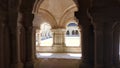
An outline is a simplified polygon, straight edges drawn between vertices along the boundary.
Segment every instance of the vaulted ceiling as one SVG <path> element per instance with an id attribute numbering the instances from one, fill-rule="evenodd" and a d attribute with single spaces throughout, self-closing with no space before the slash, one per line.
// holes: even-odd
<path id="1" fill-rule="evenodd" d="M 74 19 L 75 15 L 74 17 L 74 12 L 78 10 L 76 5 L 73 0 L 44 0 L 41 4 L 37 10 L 39 11 L 35 14 L 34 25 L 36 25 L 46 22 L 51 23 L 49 24 L 53 27 L 57 26 L 58 27 L 65 27 L 61 24 L 65 24 L 64 25 L 66 24 L 68 20 Z"/>

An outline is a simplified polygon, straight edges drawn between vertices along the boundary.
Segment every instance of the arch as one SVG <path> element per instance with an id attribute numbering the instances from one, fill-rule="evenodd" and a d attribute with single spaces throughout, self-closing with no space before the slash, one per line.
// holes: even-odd
<path id="1" fill-rule="evenodd" d="M 44 21 L 43 20 L 45 20 L 46 19 L 48 22 L 45 22 L 51 25 L 52 28 L 56 28 L 57 23 L 56 20 L 53 15 L 48 11 L 46 9 L 40 8 L 39 12 L 38 13 L 35 13 L 35 18 L 34 19 L 33 25 L 38 27 L 40 27 L 41 24 L 44 23 Z M 43 21 L 43 22 L 38 22 L 38 19 L 39 21 Z M 40 18 L 42 18 L 40 19 Z M 44 19 L 42 20 L 42 19 Z"/>
<path id="2" fill-rule="evenodd" d="M 79 31 L 79 29 L 77 25 L 77 22 L 68 22 L 66 26 L 66 30 L 69 31 L 70 34 L 68 35 L 67 31 L 66 33 L 65 40 L 66 46 L 71 47 L 69 46 L 81 48 L 81 44 L 80 39 L 81 41 L 81 36 L 76 34 L 78 33 L 75 31 Z M 75 44 L 74 45 L 70 45 L 73 44 L 74 41 Z M 71 21 L 70 19 L 69 21 Z M 71 42 L 70 43 L 70 41 L 71 41 Z M 81 51 L 80 50 L 80 52 L 81 52 Z"/>
<path id="3" fill-rule="evenodd" d="M 79 6 L 78 0 L 73 0 L 75 3 L 78 8 Z"/>
<path id="4" fill-rule="evenodd" d="M 68 35 L 70 35 L 70 33 L 68 29 L 66 33 Z"/>
<path id="5" fill-rule="evenodd" d="M 77 8 L 76 11 L 78 11 L 78 9 L 76 5 L 74 4 L 69 7 L 65 9 L 67 10 L 65 10 L 63 15 L 62 18 L 64 15 L 65 14 L 75 8 Z"/>
<path id="6" fill-rule="evenodd" d="M 78 23 L 76 19 L 72 17 L 70 18 L 65 20 L 64 27 L 67 28 L 67 25 L 71 23 L 69 22 L 73 22 L 78 25 Z"/>
<path id="7" fill-rule="evenodd" d="M 71 16 L 68 18 L 68 15 L 72 14 L 74 10 L 75 11 L 76 10 L 77 12 L 77 6 L 75 5 L 71 5 L 73 6 L 68 7 L 68 9 L 66 9 L 63 15 L 62 17 L 61 15 L 61 18 L 59 22 L 59 23 L 61 27 L 65 27 L 66 26 L 62 24 L 66 24 L 66 17 L 68 19 L 72 18 L 75 19 L 76 19 L 75 16 L 72 16 L 71 18 Z"/>
<path id="8" fill-rule="evenodd" d="M 38 11 L 38 10 L 40 6 L 43 2 L 45 0 L 36 0 L 34 5 L 33 8 L 33 13 L 39 12 Z M 78 0 L 73 0 L 73 1 L 76 5 L 78 8 L 79 5 Z"/>
<path id="9" fill-rule="evenodd" d="M 33 8 L 33 12 L 32 10 L 33 14 L 35 13 L 39 13 L 38 12 L 39 7 L 44 0 L 36 0 L 34 5 Z"/>
<path id="10" fill-rule="evenodd" d="M 51 25 L 48 23 L 44 23 L 40 25 L 41 27 L 40 31 L 37 33 L 41 35 L 39 38 L 38 44 L 39 42 L 39 47 L 38 48 L 40 47 L 41 48 L 43 49 L 43 46 L 52 46 L 53 42 L 52 43 L 52 38 L 50 34 L 51 32 L 52 34 L 51 29 Z M 40 50 L 38 50 L 38 51 L 39 51 Z"/>

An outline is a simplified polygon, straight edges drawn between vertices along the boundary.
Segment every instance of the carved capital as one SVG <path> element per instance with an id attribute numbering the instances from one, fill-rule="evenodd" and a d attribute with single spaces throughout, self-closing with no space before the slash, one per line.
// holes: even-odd
<path id="1" fill-rule="evenodd" d="M 52 29 L 52 32 L 57 33 L 65 32 L 67 30 L 65 29 Z"/>
<path id="2" fill-rule="evenodd" d="M 83 25 L 87 24 L 91 24 L 91 19 L 88 14 L 86 9 L 86 12 L 75 12 L 75 15 L 79 21 L 79 25 L 83 26 Z"/>
<path id="3" fill-rule="evenodd" d="M 97 31 L 103 31 L 104 29 L 104 23 L 94 23 L 94 29 Z"/>
<path id="4" fill-rule="evenodd" d="M 119 15 L 120 10 L 119 6 L 101 6 L 103 7 L 99 6 L 100 7 L 96 6 L 98 7 L 93 6 L 93 7 L 89 9 L 89 11 L 90 15 L 94 18 L 92 19 L 98 19 L 96 18 L 107 20 L 114 19 L 115 20 L 119 20 L 120 13 Z"/>

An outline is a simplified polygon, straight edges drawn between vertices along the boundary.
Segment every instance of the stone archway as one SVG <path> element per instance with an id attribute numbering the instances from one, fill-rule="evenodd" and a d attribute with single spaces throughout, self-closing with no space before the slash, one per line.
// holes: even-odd
<path id="1" fill-rule="evenodd" d="M 30 0 L 29 4 L 25 4 L 28 2 L 23 0 L 21 6 L 20 12 L 22 13 L 22 23 L 25 28 L 25 43 L 26 41 L 25 46 L 26 44 L 25 49 L 25 54 L 28 54 L 24 56 L 26 57 L 24 57 L 25 59 L 25 67 L 28 68 L 32 67 L 33 68 L 37 66 L 35 66 L 36 64 L 32 61 L 35 61 L 35 53 L 34 55 L 35 51 L 34 53 L 35 48 L 34 50 L 34 44 L 33 40 L 36 40 L 32 38 L 34 38 L 33 34 L 34 36 L 34 27 L 36 30 L 36 28 L 32 23 L 32 21 L 34 17 L 32 13 L 31 14 L 32 10 L 31 10 L 33 6 L 34 0 Z M 58 23 L 57 25 L 59 25 Z"/>
<path id="2" fill-rule="evenodd" d="M 40 36 L 39 36 L 39 41 L 38 42 L 39 42 L 39 45 L 38 46 L 36 46 L 36 53 L 41 53 L 41 52 L 52 52 L 54 50 L 52 49 L 52 43 L 54 42 L 52 40 L 50 41 L 50 45 L 49 46 L 45 44 L 45 41 L 44 42 L 41 41 L 46 38 L 42 38 L 43 35 L 45 37 L 45 36 L 48 36 L 48 33 L 45 32 L 44 30 L 42 30 L 42 26 L 43 24 L 49 24 L 51 28 L 50 28 L 50 31 L 52 32 L 51 30 L 54 28 L 56 28 L 56 24 L 57 24 L 56 21 L 53 15 L 48 11 L 45 9 L 40 8 L 37 13 L 34 13 L 35 17 L 33 22 L 33 25 L 34 27 L 37 27 L 36 31 L 37 31 L 37 35 L 39 34 Z M 34 39 L 34 42 L 38 43 Z M 41 32 L 43 32 L 44 31 L 44 33 L 41 34 Z M 49 34 L 50 35 L 50 34 Z M 37 36 L 36 36 L 37 37 Z M 46 37 L 47 38 L 47 37 Z"/>
<path id="3" fill-rule="evenodd" d="M 53 41 L 54 39 L 53 43 L 53 47 L 56 47 L 54 48 L 52 48 L 56 50 L 56 48 L 58 49 L 57 51 L 59 51 L 59 49 L 58 48 L 61 48 L 59 47 L 63 48 L 63 46 L 65 46 L 64 40 L 65 30 L 65 25 L 63 25 L 67 23 L 65 21 L 64 17 L 65 18 L 67 19 L 72 17 L 72 18 L 74 17 L 74 13 L 77 9 L 76 3 L 72 0 L 65 0 L 65 2 L 61 0 L 59 2 L 59 4 L 57 0 L 51 0 L 53 1 L 47 0 L 43 0 L 45 1 L 39 0 L 41 1 L 37 0 L 34 6 L 33 12 L 36 16 L 36 14 L 41 14 L 41 13 L 45 15 L 40 15 L 41 18 L 43 16 L 44 18 L 48 16 L 49 19 L 51 20 L 51 19 L 53 20 L 51 21 L 50 22 L 51 27 L 52 25 L 53 37 Z M 35 25 L 33 24 L 34 26 L 37 25 L 37 22 Z M 63 6 L 60 5 L 63 4 Z M 55 4 L 56 6 L 56 7 L 54 6 Z M 47 16 L 45 16 L 46 14 Z M 33 21 L 35 22 L 37 21 Z M 38 2 L 40 3 L 37 3 Z M 61 9 L 58 9 L 59 8 Z M 38 22 L 39 24 L 39 21 Z M 58 45 L 60 46 L 57 46 Z"/>
<path id="4" fill-rule="evenodd" d="M 66 33 L 67 33 L 67 31 L 69 31 L 69 35 L 66 34 L 66 36 L 65 36 L 65 43 L 66 43 L 66 46 L 68 48 L 69 51 L 69 47 L 71 47 L 71 48 L 73 47 L 73 48 L 76 48 L 76 50 L 78 52 L 81 53 L 81 32 L 80 31 L 81 29 L 79 28 L 78 23 L 75 21 L 74 20 L 69 20 L 66 26 Z M 76 34 L 76 30 L 78 32 L 78 34 Z M 77 49 L 77 48 L 79 48 Z M 72 51 L 72 50 L 71 50 Z M 78 50 L 78 51 L 77 50 Z"/>

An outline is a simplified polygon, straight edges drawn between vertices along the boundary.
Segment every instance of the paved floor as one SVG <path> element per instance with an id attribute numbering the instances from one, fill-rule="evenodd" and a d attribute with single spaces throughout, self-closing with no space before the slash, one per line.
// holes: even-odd
<path id="1" fill-rule="evenodd" d="M 39 68 L 79 68 L 80 60 L 76 59 L 41 59 L 40 63 L 39 64 Z"/>
<path id="2" fill-rule="evenodd" d="M 80 60 L 82 55 L 79 53 L 37 53 L 36 55 L 39 60 L 40 60 L 39 64 L 39 68 L 79 68 Z M 80 44 L 80 38 L 78 37 L 66 37 L 65 40 L 66 46 L 73 46 L 73 43 L 75 46 L 79 46 Z M 51 39 L 53 38 L 41 41 L 41 46 L 52 46 L 52 45 L 53 40 Z"/>
<path id="3" fill-rule="evenodd" d="M 81 55 L 82 54 L 76 53 L 77 54 L 69 53 L 53 53 L 55 54 L 51 53 L 38 53 L 37 56 L 38 57 L 40 61 L 39 66 L 39 68 L 79 68 L 80 61 Z"/>
<path id="4" fill-rule="evenodd" d="M 60 59 L 58 58 L 62 59 L 60 58 L 67 59 L 80 59 L 82 55 L 79 53 L 38 53 L 36 54 L 37 58 L 57 58 Z"/>

